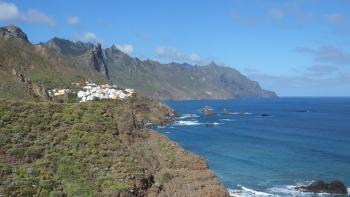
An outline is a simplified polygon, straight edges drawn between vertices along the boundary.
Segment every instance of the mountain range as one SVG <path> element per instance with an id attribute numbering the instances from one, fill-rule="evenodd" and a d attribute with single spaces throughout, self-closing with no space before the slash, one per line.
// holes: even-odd
<path id="1" fill-rule="evenodd" d="M 32 44 L 25 33 L 19 28 L 15 26 L 0 27 L 0 97 L 13 97 L 17 98 L 36 97 L 47 98 L 47 90 L 55 88 L 70 88 L 73 83 L 81 83 L 87 80 L 99 83 L 111 83 L 123 88 L 133 88 L 139 95 L 157 99 L 173 99 L 178 100 L 201 99 L 263 98 L 274 97 L 278 96 L 273 92 L 262 89 L 257 82 L 249 79 L 232 67 L 225 67 L 213 63 L 203 66 L 172 62 L 166 64 L 151 60 L 141 60 L 136 57 L 132 57 L 124 53 L 115 46 L 108 48 L 102 48 L 101 44 L 84 43 L 80 41 L 76 42 L 56 37 L 44 43 Z"/>

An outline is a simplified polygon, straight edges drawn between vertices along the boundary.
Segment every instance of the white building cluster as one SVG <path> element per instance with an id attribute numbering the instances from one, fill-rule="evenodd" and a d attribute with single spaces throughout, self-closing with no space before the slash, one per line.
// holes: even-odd
<path id="1" fill-rule="evenodd" d="M 50 97 L 56 96 L 55 97 L 59 96 L 63 96 L 71 92 L 70 91 L 69 89 L 51 89 L 53 90 L 49 90 L 48 93 Z"/>
<path id="2" fill-rule="evenodd" d="M 118 89 L 115 85 L 111 85 L 113 86 L 107 84 L 103 85 L 97 85 L 94 83 L 86 82 L 86 86 L 84 86 L 82 90 L 77 93 L 77 95 L 81 103 L 82 102 L 91 101 L 97 99 L 125 99 L 125 98 L 133 96 L 135 94 L 133 89 Z"/>

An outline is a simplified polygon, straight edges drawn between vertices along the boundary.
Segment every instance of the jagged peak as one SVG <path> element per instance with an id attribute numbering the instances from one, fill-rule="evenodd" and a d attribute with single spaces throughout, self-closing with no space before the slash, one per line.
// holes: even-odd
<path id="1" fill-rule="evenodd" d="M 0 27 L 0 38 L 4 39 L 8 39 L 13 38 L 21 40 L 29 43 L 28 37 L 27 36 L 19 27 L 12 25 L 8 26 Z"/>
<path id="2" fill-rule="evenodd" d="M 41 45 L 44 45 L 49 48 L 54 50 L 64 55 L 73 56 L 80 55 L 93 48 L 94 48 L 94 45 L 91 43 L 87 42 L 87 43 L 79 41 L 76 41 L 76 42 L 63 38 L 55 37 Z"/>

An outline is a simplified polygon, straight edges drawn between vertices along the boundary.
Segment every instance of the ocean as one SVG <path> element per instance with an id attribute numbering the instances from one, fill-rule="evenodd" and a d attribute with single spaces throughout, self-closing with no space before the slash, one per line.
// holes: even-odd
<path id="1" fill-rule="evenodd" d="M 350 98 L 276 98 L 272 99 L 258 99 L 179 101 L 166 101 L 164 102 L 181 115 L 173 124 L 157 128 L 159 132 L 164 134 L 189 151 L 202 156 L 208 161 L 210 169 L 219 177 L 231 194 L 242 196 L 330 196 L 332 195 L 320 194 L 316 195 L 295 191 L 293 187 L 307 184 L 313 180 L 321 179 L 327 181 L 338 179 L 350 187 Z M 205 117 L 201 111 L 206 104 L 219 114 Z M 222 113 L 225 108 L 234 114 L 227 115 Z"/>

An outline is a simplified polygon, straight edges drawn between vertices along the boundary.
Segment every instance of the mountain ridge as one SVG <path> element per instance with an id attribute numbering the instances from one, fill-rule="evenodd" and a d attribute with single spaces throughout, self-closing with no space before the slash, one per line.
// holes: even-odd
<path id="1" fill-rule="evenodd" d="M 56 37 L 46 42 L 33 45 L 28 40 L 27 36 L 20 28 L 13 26 L 1 27 L 0 43 L 3 47 L 3 58 L 0 58 L 0 65 L 10 71 L 13 67 L 17 67 L 16 71 L 26 76 L 26 77 L 48 89 L 53 88 L 69 88 L 70 84 L 74 82 L 87 80 L 99 83 L 112 83 L 125 88 L 134 88 L 140 95 L 163 100 L 169 99 L 180 100 L 205 99 L 224 99 L 247 98 L 268 98 L 277 96 L 274 92 L 265 90 L 261 88 L 258 82 L 249 79 L 243 75 L 237 70 L 231 67 L 226 67 L 218 65 L 213 62 L 204 66 L 193 65 L 186 63 L 162 63 L 152 60 L 141 60 L 136 57 L 131 57 L 120 50 L 114 45 L 107 48 L 102 48 L 101 44 L 86 43 L 79 41 L 76 42 Z M 17 53 L 10 53 L 8 49 L 16 46 Z M 36 60 L 41 60 L 33 65 L 34 60 L 27 57 L 37 57 Z M 45 69 L 35 68 L 45 64 Z"/>

